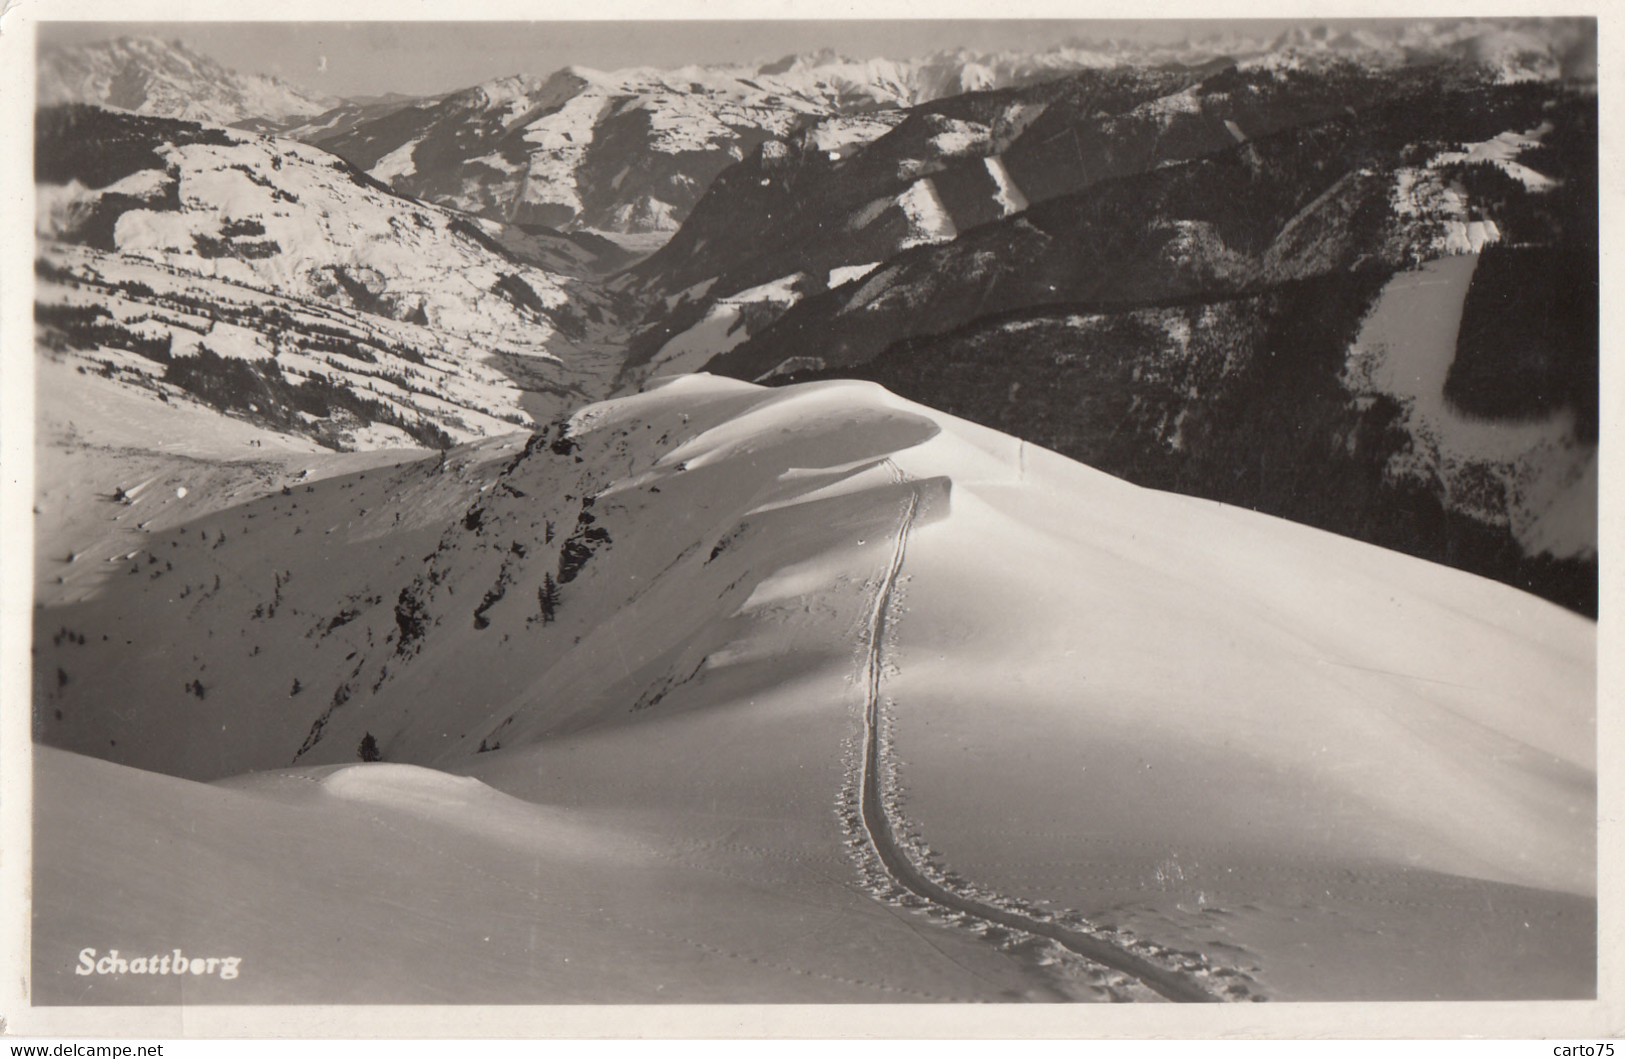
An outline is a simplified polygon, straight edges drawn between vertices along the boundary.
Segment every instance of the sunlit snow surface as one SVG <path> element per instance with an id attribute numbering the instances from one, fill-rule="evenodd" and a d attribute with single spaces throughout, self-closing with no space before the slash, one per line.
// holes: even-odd
<path id="1" fill-rule="evenodd" d="M 1067 917 L 1192 974 L 1205 988 L 1276 1000 L 1589 997 L 1595 958 L 1594 624 L 1505 586 L 1304 527 L 1199 500 L 1152 492 L 857 382 L 774 389 L 694 375 L 577 413 L 565 447 L 496 438 L 419 464 L 346 473 L 341 458 L 301 480 L 290 453 L 263 500 L 211 508 L 149 540 L 162 563 L 113 568 L 83 600 L 39 613 L 36 669 L 63 672 L 38 756 L 33 970 L 35 1003 L 1095 1000 L 1144 995 L 1134 985 L 957 915 L 933 915 L 888 891 L 853 820 L 869 637 L 880 628 L 884 798 L 924 869 L 979 899 Z M 242 957 L 240 977 L 75 975 L 83 948 Z M 541 621 L 536 593 L 578 511 L 607 534 Z M 396 595 L 417 576 L 426 627 L 413 654 L 396 653 Z M 295 769 L 287 764 L 340 683 L 354 686 Z M 386 763 L 355 761 L 362 733 L 375 735 Z M 507 590 L 471 622 L 482 593 L 506 578 Z"/>

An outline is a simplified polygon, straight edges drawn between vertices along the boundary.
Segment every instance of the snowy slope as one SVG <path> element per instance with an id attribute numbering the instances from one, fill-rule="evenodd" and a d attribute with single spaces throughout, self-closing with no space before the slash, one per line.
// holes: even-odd
<path id="1" fill-rule="evenodd" d="M 438 1003 L 486 1004 L 703 1003 L 908 1003 L 1044 996 L 1031 976 L 973 935 L 921 937 L 918 926 L 849 885 L 837 843 L 808 844 L 800 871 L 742 848 L 695 851 L 630 814 L 516 799 L 474 780 L 401 764 L 283 772 L 207 786 L 42 748 L 36 759 L 40 831 L 32 981 L 36 1004 Z M 74 975 L 85 946 L 108 952 L 240 958 L 235 976 Z M 116 896 L 83 883 L 111 870 L 127 880 Z"/>
<path id="2" fill-rule="evenodd" d="M 857 382 L 779 389 L 687 375 L 644 394 L 584 408 L 563 431 L 493 440 L 422 463 L 315 479 L 150 535 L 140 552 L 80 599 L 36 615 L 37 734 L 47 745 L 201 781 L 252 772 L 222 790 L 47 752 L 38 936 L 40 994 L 85 999 L 69 942 L 243 950 L 266 970 L 240 993 L 208 982 L 195 997 L 500 998 L 505 968 L 546 999 L 781 999 L 1221 996 L 1230 999 L 1582 996 L 1594 989 L 1595 626 L 1499 584 L 1235 508 L 1148 491 Z M 113 874 L 82 870 L 91 845 L 141 878 L 166 855 L 207 857 L 188 883 L 141 891 L 139 936 L 112 938 Z M 339 921 L 388 940 L 390 972 L 323 940 Z M 886 934 L 868 892 L 940 954 L 980 951 L 962 970 Z M 148 997 L 150 981 L 97 979 L 95 997 Z M 197 916 L 225 893 L 245 894 L 241 913 Z M 390 765 L 352 765 L 367 733 Z M 386 923 L 371 910 L 378 890 L 403 895 Z M 179 812 L 200 823 L 182 835 L 162 823 Z M 773 939 L 795 922 L 794 956 Z M 553 955 L 582 970 L 565 983 Z"/>
<path id="3" fill-rule="evenodd" d="M 1349 349 L 1344 377 L 1352 392 L 1391 395 L 1404 409 L 1404 426 L 1414 439 L 1409 451 L 1395 457 L 1388 470 L 1393 479 L 1437 483 L 1458 507 L 1485 524 L 1502 525 L 1528 555 L 1547 553 L 1558 558 L 1595 556 L 1597 545 L 1596 445 L 1577 429 L 1575 411 L 1566 408 L 1520 421 L 1494 421 L 1462 411 L 1451 404 L 1447 382 L 1456 353 L 1463 305 L 1479 259 L 1473 254 L 1441 258 L 1415 271 L 1400 273 L 1386 285 Z"/>
<path id="4" fill-rule="evenodd" d="M 244 134 L 227 134 L 228 144 L 192 143 L 155 149 L 160 168 L 145 169 L 106 187 L 42 184 L 39 216 L 44 235 L 71 240 L 78 234 L 72 222 L 113 194 L 146 199 L 116 215 L 109 249 L 174 270 L 259 286 L 296 297 L 337 299 L 345 293 L 334 272 L 348 268 L 391 317 L 425 316 L 432 325 L 519 349 L 544 345 L 553 328 L 493 290 L 504 274 L 513 274 L 530 286 L 543 311 L 560 308 L 570 299 L 564 288 L 569 279 L 508 260 L 485 244 L 491 238 L 473 222 L 444 209 L 410 202 L 366 181 L 333 155 L 297 142 Z M 126 181 L 149 182 L 133 194 Z"/>
<path id="5" fill-rule="evenodd" d="M 93 361 L 149 376 L 165 374 L 167 352 L 193 354 L 199 345 L 228 358 L 260 362 L 275 356 L 278 368 L 305 380 L 320 372 L 383 403 L 388 416 L 427 424 L 417 439 L 487 437 L 601 395 L 618 364 L 612 354 L 615 308 L 595 282 L 600 252 L 555 233 L 528 233 L 394 195 L 335 156 L 295 141 L 181 123 L 160 124 L 84 108 L 43 111 L 36 227 L 55 282 L 41 285 L 40 303 L 103 316 L 168 348 L 148 358 L 129 352 Z M 351 430 L 347 448 L 399 444 L 404 436 L 358 436 Z M 100 136 L 118 146 L 87 157 L 74 141 Z"/>

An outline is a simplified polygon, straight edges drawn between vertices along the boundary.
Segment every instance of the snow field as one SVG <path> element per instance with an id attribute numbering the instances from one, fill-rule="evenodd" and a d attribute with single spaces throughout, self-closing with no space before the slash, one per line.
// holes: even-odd
<path id="1" fill-rule="evenodd" d="M 43 865 L 64 904 L 46 907 L 36 936 L 79 951 L 80 909 L 145 907 L 162 931 L 237 892 L 254 899 L 174 943 L 226 952 L 233 939 L 266 988 L 304 997 L 339 980 L 353 999 L 471 998 L 914 999 L 1055 996 L 1054 961 L 990 946 L 970 927 L 873 902 L 848 825 L 869 613 L 897 548 L 898 511 L 913 495 L 918 505 L 880 650 L 888 803 L 912 844 L 989 900 L 1038 902 L 1176 958 L 1248 975 L 1268 997 L 1584 994 L 1592 967 L 1581 945 L 1594 891 L 1594 625 L 1504 586 L 1254 513 L 1142 489 L 858 382 L 767 388 L 690 375 L 577 413 L 563 437 L 497 439 L 416 465 L 333 478 L 209 515 L 148 546 L 178 563 L 164 578 L 115 576 L 100 596 L 43 614 L 41 628 L 84 632 L 86 644 L 40 646 L 39 667 L 68 671 L 50 744 L 200 778 L 240 775 L 226 791 L 43 751 L 64 786 Z M 167 857 L 203 857 L 194 890 L 155 885 L 117 903 L 82 859 L 99 848 L 142 878 Z M 591 543 L 544 622 L 535 595 L 565 536 Z M 422 632 L 403 650 L 396 600 L 410 597 Z M 222 595 L 183 603 L 171 585 L 207 584 L 219 572 Z M 375 735 L 388 765 L 354 765 L 361 733 Z M 159 821 L 181 814 L 207 822 L 196 835 L 162 832 Z M 124 659 L 116 688 L 98 682 L 102 655 Z M 1453 948 L 1428 922 L 1477 933 Z M 299 770 L 279 772 L 304 740 Z"/>

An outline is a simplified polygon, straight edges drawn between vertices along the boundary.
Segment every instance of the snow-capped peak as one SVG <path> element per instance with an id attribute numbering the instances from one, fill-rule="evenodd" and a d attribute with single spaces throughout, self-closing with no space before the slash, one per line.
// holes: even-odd
<path id="1" fill-rule="evenodd" d="M 230 125 L 254 119 L 282 120 L 321 113 L 336 104 L 271 76 L 235 73 L 179 41 L 165 41 L 155 37 L 126 37 L 95 44 L 41 48 L 38 66 L 38 94 L 41 105 L 84 102 L 150 115 Z"/>
<path id="2" fill-rule="evenodd" d="M 523 74 L 512 74 L 487 81 L 450 97 L 451 102 L 479 111 L 492 111 L 510 108 L 517 102 L 521 109 L 529 105 L 528 98 L 542 88 L 542 82 L 534 76 Z"/>

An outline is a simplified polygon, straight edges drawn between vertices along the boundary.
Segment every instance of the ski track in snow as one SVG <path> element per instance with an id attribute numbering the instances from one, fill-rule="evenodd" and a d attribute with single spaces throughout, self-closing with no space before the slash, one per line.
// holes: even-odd
<path id="1" fill-rule="evenodd" d="M 1054 921 L 1048 921 L 960 893 L 928 877 L 909 855 L 898 834 L 905 829 L 886 804 L 896 791 L 883 789 L 883 772 L 895 787 L 894 769 L 883 758 L 882 734 L 885 700 L 882 695 L 888 616 L 907 550 L 907 541 L 919 508 L 920 490 L 910 487 L 909 498 L 899 518 L 891 557 L 874 595 L 873 607 L 865 624 L 868 642 L 863 668 L 863 741 L 858 778 L 860 818 L 863 836 L 890 883 L 950 915 L 966 915 L 1013 930 L 1049 940 L 1089 962 L 1129 976 L 1159 996 L 1175 1002 L 1220 1002 L 1220 998 L 1186 974 L 1157 964 L 1108 941 Z M 884 462 L 898 485 L 908 481 L 904 474 L 890 459 Z"/>

